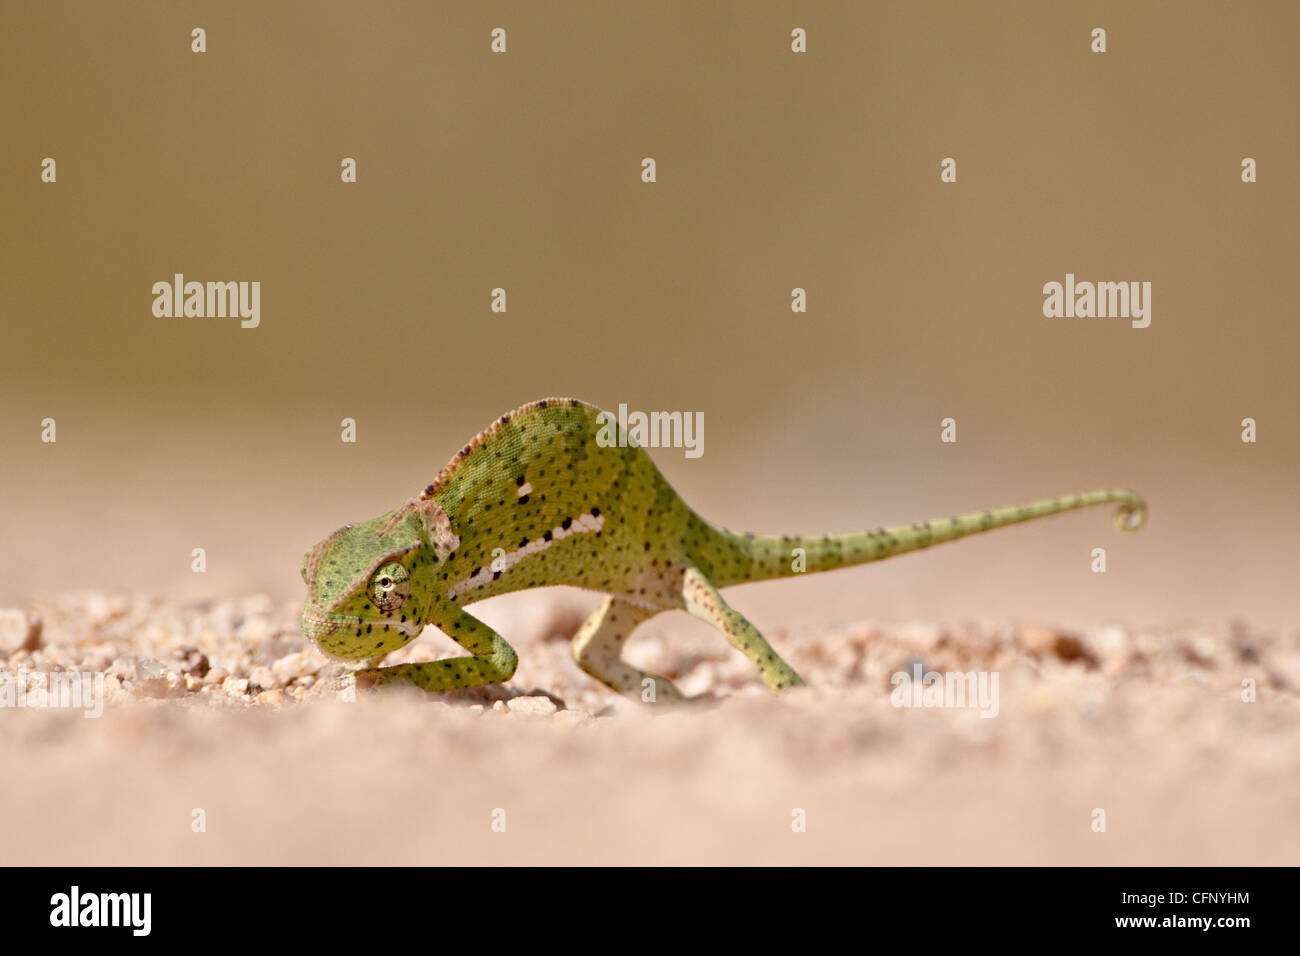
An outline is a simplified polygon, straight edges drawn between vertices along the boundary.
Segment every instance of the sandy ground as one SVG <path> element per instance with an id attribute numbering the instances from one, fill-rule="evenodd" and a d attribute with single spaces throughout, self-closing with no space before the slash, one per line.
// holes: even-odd
<path id="1" fill-rule="evenodd" d="M 590 597 L 554 590 L 521 596 L 490 619 L 521 651 L 520 669 L 509 685 L 437 696 L 401 689 L 355 694 L 336 666 L 305 645 L 296 623 L 297 608 L 258 597 L 215 603 L 179 603 L 118 594 L 71 593 L 52 603 L 0 613 L 0 764 L 5 768 L 0 837 L 9 864 L 473 863 L 1300 864 L 1300 640 L 1293 634 L 1102 629 L 1066 633 L 1040 626 L 864 622 L 819 633 L 767 635 L 811 686 L 779 698 L 766 692 L 743 657 L 681 615 L 664 615 L 634 639 L 628 654 L 638 665 L 669 675 L 698 700 L 674 711 L 617 698 L 576 670 L 566 643 Z M 997 715 L 986 719 L 975 707 L 894 707 L 890 675 L 916 666 L 940 672 L 997 672 Z M 39 704 L 50 673 L 103 673 L 103 714 Z M 388 662 L 457 654 L 439 634 L 428 632 Z M 1253 681 L 1255 701 L 1243 701 L 1243 681 Z"/>

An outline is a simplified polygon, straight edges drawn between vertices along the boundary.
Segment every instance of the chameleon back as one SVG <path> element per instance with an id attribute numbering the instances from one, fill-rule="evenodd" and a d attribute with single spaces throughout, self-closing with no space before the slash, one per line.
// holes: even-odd
<path id="1" fill-rule="evenodd" d="M 642 449 L 618 441 L 617 427 L 598 408 L 572 399 L 544 399 L 503 416 L 462 449 L 420 497 L 434 497 L 449 516 L 461 542 L 444 574 L 455 597 L 464 603 L 525 588 L 564 584 L 620 594 L 637 603 L 653 607 L 679 606 L 680 582 L 670 586 L 673 575 L 680 579 L 683 559 L 694 549 L 708 544 L 719 533 L 688 509 Z"/>

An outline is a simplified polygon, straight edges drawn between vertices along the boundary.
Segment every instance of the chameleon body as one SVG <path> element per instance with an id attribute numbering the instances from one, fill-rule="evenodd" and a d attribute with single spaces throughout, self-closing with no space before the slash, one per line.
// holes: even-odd
<path id="1" fill-rule="evenodd" d="M 603 592 L 607 597 L 572 639 L 573 658 L 584 671 L 619 692 L 661 702 L 682 697 L 670 680 L 635 669 L 622 659 L 621 649 L 634 627 L 661 611 L 681 609 L 709 622 L 756 665 L 768 687 L 778 691 L 804 683 L 750 622 L 727 604 L 718 589 L 745 582 L 793 576 L 797 548 L 809 573 L 874 561 L 992 529 L 1096 504 L 1118 502 L 1116 523 L 1123 531 L 1140 527 L 1146 513 L 1142 498 L 1127 489 L 1101 490 L 874 531 L 822 536 L 736 534 L 713 525 L 694 513 L 668 484 L 643 449 L 631 442 L 608 442 L 611 416 L 578 400 L 550 397 L 506 413 L 462 448 L 419 495 L 376 519 L 340 528 L 305 554 L 301 570 L 308 592 L 301 619 L 304 632 L 329 656 L 358 662 L 357 677 L 365 685 L 402 681 L 433 691 L 504 682 L 513 675 L 518 658 L 506 640 L 463 608 L 474 601 L 527 588 L 566 584 Z M 382 657 L 408 643 L 431 623 L 472 655 L 430 662 L 377 667 Z"/>

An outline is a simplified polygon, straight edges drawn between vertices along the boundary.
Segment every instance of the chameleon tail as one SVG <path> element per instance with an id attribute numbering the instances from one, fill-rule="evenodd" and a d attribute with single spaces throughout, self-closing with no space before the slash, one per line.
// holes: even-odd
<path id="1" fill-rule="evenodd" d="M 740 535 L 715 528 L 707 553 L 695 556 L 696 562 L 717 587 L 745 582 L 787 577 L 803 572 L 819 572 L 880 560 L 985 531 L 1098 504 L 1119 502 L 1114 521 L 1121 531 L 1138 530 L 1146 519 L 1146 504 L 1138 494 L 1128 489 L 1105 489 L 1035 501 L 1025 504 L 865 532 L 823 536 Z"/>

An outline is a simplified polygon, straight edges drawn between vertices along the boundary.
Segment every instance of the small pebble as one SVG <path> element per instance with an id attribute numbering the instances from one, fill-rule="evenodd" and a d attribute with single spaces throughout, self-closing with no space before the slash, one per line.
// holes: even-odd
<path id="1" fill-rule="evenodd" d="M 191 675 L 200 680 L 210 671 L 210 663 L 208 657 L 193 646 L 183 646 L 175 650 L 173 655 L 177 662 L 181 673 L 185 675 Z"/>
<path id="2" fill-rule="evenodd" d="M 35 650 L 41 646 L 42 624 L 40 617 L 35 614 L 13 609 L 0 609 L 0 655 L 7 656 L 19 650 Z"/>
<path id="3" fill-rule="evenodd" d="M 314 653 L 306 651 L 301 651 L 286 656 L 277 660 L 271 665 L 271 669 L 279 683 L 287 684 L 296 678 L 317 674 L 322 664 L 320 657 Z"/>
<path id="4" fill-rule="evenodd" d="M 555 713 L 558 709 L 554 701 L 547 697 L 541 696 L 522 696 L 513 698 L 508 702 L 507 706 L 510 712 L 534 716 L 546 716 Z"/>

